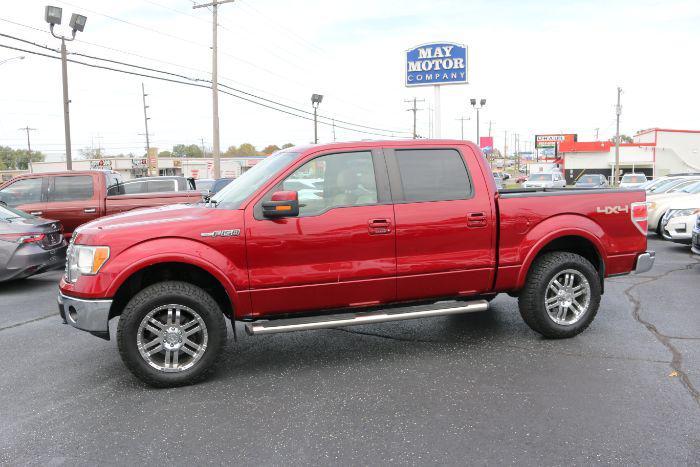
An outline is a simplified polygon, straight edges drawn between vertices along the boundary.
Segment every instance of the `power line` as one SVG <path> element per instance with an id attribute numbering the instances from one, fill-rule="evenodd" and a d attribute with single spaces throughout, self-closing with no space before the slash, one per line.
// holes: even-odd
<path id="1" fill-rule="evenodd" d="M 106 70 L 164 81 L 207 89 L 211 89 L 211 86 L 194 82 L 181 81 L 169 78 L 150 75 L 101 65 L 93 64 L 71 59 L 68 59 L 69 62 L 89 67 Z M 313 121 L 313 118 L 297 114 L 241 96 L 225 90 L 219 90 L 221 93 L 273 110 L 292 116 L 306 120 Z M 0 44 L 0 47 L 55 59 L 60 59 L 60 57 L 43 53 L 11 46 L 4 44 Z M 393 134 L 389 135 L 342 126 L 335 124 L 336 128 L 339 128 L 354 132 L 384 137 L 397 138 Z M 332 122 L 319 121 L 320 124 L 332 126 Z M 397 132 L 388 132 L 391 133 L 399 133 Z"/>
<path id="2" fill-rule="evenodd" d="M 109 59 L 88 54 L 73 52 L 69 54 L 79 56 L 91 59 L 130 67 L 184 79 L 194 82 L 209 83 L 213 81 L 195 78 L 180 74 L 134 64 L 118 60 Z M 220 86 L 245 95 L 286 108 L 309 115 L 313 115 L 312 112 L 292 106 L 270 99 L 219 82 Z M 395 130 L 354 123 L 349 121 L 337 119 L 338 118 L 322 115 L 318 115 L 319 118 L 323 118 L 330 121 L 331 120 L 348 125 L 382 132 L 408 135 L 408 132 L 401 130 Z M 11 35 L 0 33 L 1 36 L 16 40 L 58 53 L 58 50 L 16 37 Z"/>

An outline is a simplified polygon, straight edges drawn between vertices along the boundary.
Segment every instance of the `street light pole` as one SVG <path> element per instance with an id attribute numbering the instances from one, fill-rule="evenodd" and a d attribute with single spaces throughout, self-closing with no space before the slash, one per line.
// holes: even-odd
<path id="1" fill-rule="evenodd" d="M 20 128 L 19 127 L 19 131 L 26 131 L 27 138 L 28 156 L 28 169 L 30 173 L 33 173 L 32 159 L 31 148 L 30 135 L 30 131 L 34 131 L 37 129 L 31 128 L 30 128 L 28 124 L 26 127 Z"/>
<path id="2" fill-rule="evenodd" d="M 68 171 L 72 170 L 71 138 L 70 133 L 70 124 L 69 107 L 70 101 L 68 95 L 67 60 L 67 52 L 65 42 L 74 40 L 77 32 L 83 32 L 87 19 L 85 16 L 73 13 L 70 20 L 69 25 L 72 31 L 70 39 L 61 35 L 57 35 L 54 31 L 54 25 L 61 24 L 62 14 L 62 9 L 58 7 L 46 6 L 45 9 L 45 21 L 50 24 L 50 31 L 53 36 L 61 40 L 62 83 L 63 95 L 64 119 L 65 144 L 66 158 L 66 167 Z"/>
<path id="3" fill-rule="evenodd" d="M 317 94 L 312 94 L 311 99 L 312 106 L 314 110 L 314 144 L 318 144 L 317 121 L 317 109 L 319 105 L 323 99 L 323 95 Z"/>
<path id="4" fill-rule="evenodd" d="M 65 148 L 66 154 L 66 169 L 69 171 L 73 170 L 72 166 L 71 139 L 70 125 L 69 106 L 70 103 L 68 91 L 67 60 L 67 52 L 65 42 L 65 38 L 61 37 L 61 51 L 62 73 L 62 87 L 63 99 L 64 121 Z"/>
<path id="5" fill-rule="evenodd" d="M 477 107 L 477 99 L 470 99 L 470 102 L 473 108 L 477 109 L 476 110 L 477 139 L 476 144 L 480 146 L 480 126 L 479 113 L 480 109 L 484 107 L 486 103 L 486 99 L 483 98 L 479 99 L 479 104 Z"/>
<path id="6" fill-rule="evenodd" d="M 619 159 L 620 129 L 620 119 L 621 111 L 620 98 L 622 90 L 620 86 L 617 89 L 616 122 L 615 150 L 615 162 L 613 176 L 613 185 L 618 187 L 619 181 Z"/>

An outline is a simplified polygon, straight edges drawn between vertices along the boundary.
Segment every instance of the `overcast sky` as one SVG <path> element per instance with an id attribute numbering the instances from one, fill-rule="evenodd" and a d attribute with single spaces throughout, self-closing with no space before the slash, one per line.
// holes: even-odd
<path id="1" fill-rule="evenodd" d="M 577 132 L 581 141 L 593 140 L 596 127 L 605 140 L 614 133 L 616 86 L 623 87 L 622 133 L 630 134 L 648 127 L 700 129 L 698 80 L 700 76 L 700 4 L 699 0 L 512 1 L 312 0 L 238 0 L 220 7 L 220 82 L 307 111 L 313 91 L 325 95 L 319 113 L 359 124 L 391 130 L 410 131 L 412 119 L 403 100 L 415 97 L 426 100 L 422 108 L 430 106 L 432 88 L 404 88 L 404 50 L 425 42 L 448 41 L 466 44 L 469 49 L 469 84 L 442 88 L 443 137 L 460 137 L 460 116 L 471 117 L 465 124 L 465 138 L 475 139 L 475 116 L 466 103 L 470 97 L 487 98 L 486 108 L 481 112 L 482 136 L 487 134 L 490 119 L 497 146 L 502 148 L 504 131 L 521 134 L 521 141 L 532 141 L 536 133 Z M 144 152 L 141 82 L 146 83 L 153 145 L 165 150 L 180 142 L 211 145 L 211 94 L 208 90 L 69 64 L 73 151 L 101 144 L 108 154 Z M 211 13 L 206 9 L 193 10 L 191 0 L 74 0 L 52 4 L 63 7 L 65 29 L 72 11 L 88 16 L 86 29 L 68 46 L 69 50 L 206 80 L 211 78 Z M 0 61 L 23 53 L 27 58 L 0 64 L 0 145 L 25 148 L 26 140 L 19 127 L 32 126 L 32 146 L 56 159 L 64 152 L 60 61 L 0 48 Z M 313 123 L 228 96 L 220 95 L 221 147 L 250 141 L 260 149 L 267 144 L 308 143 L 313 137 Z M 0 19 L 0 32 L 58 49 L 60 42 L 49 35 L 42 13 L 47 0 L 4 1 Z M 337 128 L 338 141 L 379 137 Z M 428 135 L 428 112 L 418 113 L 419 133 Z M 0 43 L 54 54 L 2 36 Z M 331 127 L 320 126 L 320 142 L 333 140 Z M 75 60 L 96 61 L 75 56 Z"/>

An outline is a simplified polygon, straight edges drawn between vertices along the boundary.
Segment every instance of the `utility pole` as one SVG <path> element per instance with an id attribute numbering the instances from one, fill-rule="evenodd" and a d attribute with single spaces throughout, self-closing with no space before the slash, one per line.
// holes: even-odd
<path id="1" fill-rule="evenodd" d="M 336 134 L 335 121 L 336 120 L 332 119 L 332 127 L 333 137 L 333 141 L 336 142 Z"/>
<path id="2" fill-rule="evenodd" d="M 413 112 L 413 139 L 417 139 L 418 135 L 417 134 L 417 111 L 421 111 L 422 109 L 417 108 L 417 102 L 424 102 L 424 99 L 419 100 L 415 97 L 411 100 L 404 100 L 404 102 L 414 104 L 411 108 L 405 110 Z"/>
<path id="3" fill-rule="evenodd" d="M 492 125 L 492 123 L 496 123 L 491 120 L 489 120 L 489 123 L 488 136 L 491 137 Z"/>
<path id="4" fill-rule="evenodd" d="M 205 149 L 204 138 L 202 137 L 199 139 L 201 140 L 202 156 L 203 158 L 206 157 L 206 153 Z"/>
<path id="5" fill-rule="evenodd" d="M 150 141 L 148 125 L 148 120 L 150 119 L 147 114 L 147 109 L 150 107 L 146 103 L 146 97 L 149 95 L 145 93 L 144 83 L 142 81 L 142 89 L 143 105 L 144 121 L 145 127 L 146 149 L 146 157 L 150 157 Z"/>
<path id="6" fill-rule="evenodd" d="M 28 168 L 31 174 L 33 171 L 31 155 L 31 154 L 30 131 L 36 131 L 36 129 L 32 128 L 31 128 L 27 125 L 26 127 L 17 129 L 20 131 L 26 131 L 27 138 L 28 156 Z"/>
<path id="7" fill-rule="evenodd" d="M 222 4 L 233 2 L 235 0 L 213 0 L 212 2 L 204 4 L 194 5 L 193 9 L 208 7 L 212 7 L 212 29 L 213 33 L 212 44 L 212 101 L 213 123 L 213 160 L 214 178 L 220 178 L 220 149 L 219 126 L 218 97 L 218 6 Z"/>
<path id="8" fill-rule="evenodd" d="M 615 153 L 615 161 L 613 177 L 613 185 L 618 187 L 619 179 L 619 154 L 620 132 L 620 120 L 621 110 L 620 99 L 622 91 L 622 88 L 618 86 L 617 89 L 616 121 Z"/>
<path id="9" fill-rule="evenodd" d="M 595 128 L 595 141 L 599 141 L 599 129 L 601 128 Z"/>
<path id="10" fill-rule="evenodd" d="M 504 132 L 504 149 L 502 157 L 505 159 L 507 158 L 507 148 L 508 134 L 506 129 Z"/>
<path id="11" fill-rule="evenodd" d="M 456 120 L 461 122 L 461 139 L 464 140 L 464 121 L 466 121 L 470 120 L 470 117 L 466 117 L 462 116 L 462 117 L 456 119 Z"/>

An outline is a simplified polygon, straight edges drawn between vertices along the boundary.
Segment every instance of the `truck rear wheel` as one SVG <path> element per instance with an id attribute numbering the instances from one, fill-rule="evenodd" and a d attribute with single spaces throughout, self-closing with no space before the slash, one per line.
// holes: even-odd
<path id="1" fill-rule="evenodd" d="M 519 307 L 521 315 L 528 326 L 535 331 L 548 338 L 566 338 L 575 336 L 587 328 L 593 320 L 599 308 L 601 293 L 601 286 L 598 274 L 592 264 L 580 255 L 566 252 L 552 252 L 544 254 L 535 260 L 528 274 L 525 286 L 519 297 Z"/>
<path id="2" fill-rule="evenodd" d="M 225 344 L 227 332 L 222 313 L 216 301 L 201 288 L 185 282 L 170 281 L 155 284 L 143 289 L 131 299 L 123 311 L 119 321 L 117 339 L 120 355 L 125 364 L 134 375 L 151 386 L 160 387 L 171 387 L 192 384 L 205 378 L 213 368 Z"/>

